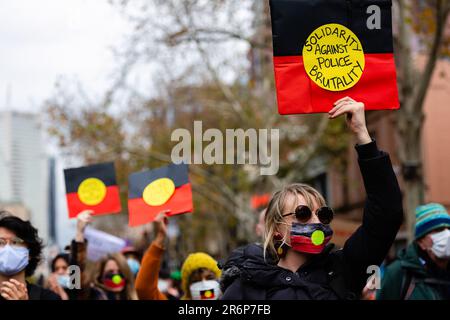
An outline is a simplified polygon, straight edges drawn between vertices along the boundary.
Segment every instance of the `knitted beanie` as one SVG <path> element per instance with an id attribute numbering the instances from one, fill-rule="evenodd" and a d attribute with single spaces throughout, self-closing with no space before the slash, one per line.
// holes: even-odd
<path id="1" fill-rule="evenodd" d="M 446 210 L 442 205 L 435 203 L 431 203 L 429 204 L 423 205 L 416 208 L 416 220 L 415 235 L 415 239 L 418 239 L 424 236 L 433 230 L 444 227 L 450 227 L 450 216 Z"/>
<path id="2" fill-rule="evenodd" d="M 209 255 L 205 253 L 200 252 L 198 253 L 194 253 L 189 255 L 183 264 L 181 270 L 181 275 L 182 281 L 181 285 L 183 290 L 185 293 L 189 291 L 188 283 L 190 275 L 196 270 L 202 268 L 208 269 L 215 273 L 216 277 L 220 278 L 221 274 L 221 270 L 218 268 L 217 261 Z"/>

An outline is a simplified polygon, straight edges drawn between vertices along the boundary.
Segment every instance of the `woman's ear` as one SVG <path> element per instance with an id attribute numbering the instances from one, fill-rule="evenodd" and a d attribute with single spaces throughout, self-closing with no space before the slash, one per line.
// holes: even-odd
<path id="1" fill-rule="evenodd" d="M 279 241 L 280 241 L 284 238 L 283 237 L 279 231 L 275 231 L 274 236 L 274 240 Z"/>

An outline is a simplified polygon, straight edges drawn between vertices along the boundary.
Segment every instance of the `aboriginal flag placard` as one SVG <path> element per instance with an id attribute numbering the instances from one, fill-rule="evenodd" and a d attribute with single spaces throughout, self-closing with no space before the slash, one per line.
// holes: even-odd
<path id="1" fill-rule="evenodd" d="M 77 168 L 65 169 L 64 171 L 66 190 L 66 196 L 69 214 L 69 218 L 75 218 L 82 210 L 92 210 L 94 215 L 111 214 L 121 212 L 121 206 L 119 192 L 119 188 L 116 182 L 116 177 L 114 163 L 109 162 Z"/>
<path id="2" fill-rule="evenodd" d="M 136 226 L 148 223 L 154 220 L 158 213 L 165 210 L 171 210 L 170 215 L 186 213 L 193 211 L 192 191 L 188 176 L 188 166 L 185 164 L 171 164 L 171 165 L 152 170 L 142 172 L 134 173 L 129 176 L 129 197 L 128 201 L 129 215 L 129 226 Z"/>
<path id="3" fill-rule="evenodd" d="M 339 99 L 348 96 L 364 103 L 367 110 L 398 109 L 399 105 L 393 47 L 392 29 L 391 0 L 270 0 L 274 57 L 273 57 L 279 114 L 324 113 L 333 109 L 333 103 Z"/>

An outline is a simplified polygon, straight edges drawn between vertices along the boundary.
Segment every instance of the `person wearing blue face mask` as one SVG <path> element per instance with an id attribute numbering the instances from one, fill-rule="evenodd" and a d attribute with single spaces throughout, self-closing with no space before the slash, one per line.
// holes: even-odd
<path id="1" fill-rule="evenodd" d="M 40 260 L 42 249 L 42 241 L 38 236 L 38 232 L 30 223 L 3 211 L 0 214 L 0 300 L 60 300 L 60 297 L 51 291 L 26 282 L 26 277 L 32 276 Z"/>
<path id="2" fill-rule="evenodd" d="M 137 276 L 138 272 L 140 269 L 140 260 L 141 260 L 140 256 L 141 256 L 139 252 L 133 247 L 129 246 L 130 247 L 125 247 L 121 252 L 125 257 L 127 259 L 127 263 L 135 278 Z"/>
<path id="3" fill-rule="evenodd" d="M 65 253 L 59 253 L 52 261 L 50 267 L 52 272 L 48 279 L 48 288 L 60 296 L 62 300 L 77 300 L 77 296 L 78 292 L 75 288 L 71 289 L 71 279 L 69 274 L 70 258 L 69 254 Z"/>

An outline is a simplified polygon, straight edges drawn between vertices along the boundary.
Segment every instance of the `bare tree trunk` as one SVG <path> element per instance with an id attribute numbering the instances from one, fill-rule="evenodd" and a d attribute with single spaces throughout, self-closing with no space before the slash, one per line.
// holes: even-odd
<path id="1" fill-rule="evenodd" d="M 399 72 L 401 87 L 401 107 L 397 119 L 397 127 L 400 139 L 399 144 L 399 154 L 402 165 L 402 173 L 405 184 L 404 194 L 405 198 L 405 219 L 404 223 L 408 239 L 411 241 L 414 237 L 415 215 L 415 208 L 424 202 L 424 185 L 422 144 L 422 135 L 424 119 L 424 114 L 423 110 L 425 98 L 428 90 L 436 63 L 439 57 L 439 50 L 449 12 L 450 6 L 447 0 L 436 0 L 436 27 L 431 47 L 425 67 L 419 75 L 412 61 L 413 55 L 411 48 L 411 32 L 406 22 L 409 18 L 405 0 L 398 0 L 399 28 Z"/>

